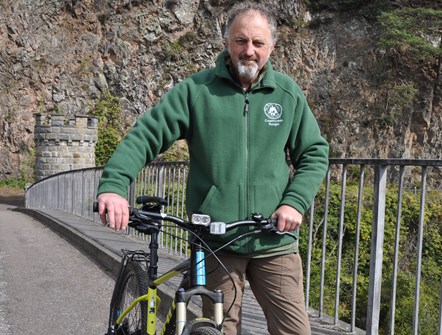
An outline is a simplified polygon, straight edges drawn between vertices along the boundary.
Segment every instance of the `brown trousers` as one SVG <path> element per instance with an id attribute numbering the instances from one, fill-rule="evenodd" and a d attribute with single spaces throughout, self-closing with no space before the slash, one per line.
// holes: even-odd
<path id="1" fill-rule="evenodd" d="M 268 330 L 271 335 L 311 335 L 309 320 L 305 308 L 303 285 L 303 275 L 301 259 L 298 253 L 264 258 L 256 258 L 238 257 L 234 255 L 224 255 L 218 256 L 234 280 L 234 284 L 226 272 L 212 256 L 207 258 L 206 262 L 207 278 L 207 287 L 212 290 L 219 289 L 224 292 L 224 307 L 225 319 L 223 331 L 225 335 L 241 335 L 241 319 L 242 298 L 246 278 L 249 282 L 252 290 L 266 317 Z M 203 298 L 203 315 L 212 316 L 211 304 Z M 236 297 L 234 287 L 236 287 Z"/>

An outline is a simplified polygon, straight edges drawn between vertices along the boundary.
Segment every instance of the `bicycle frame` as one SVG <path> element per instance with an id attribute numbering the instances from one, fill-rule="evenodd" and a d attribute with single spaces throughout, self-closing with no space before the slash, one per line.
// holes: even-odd
<path id="1" fill-rule="evenodd" d="M 121 313 L 116 322 L 116 326 L 120 325 L 126 317 L 139 302 L 147 301 L 147 325 L 146 334 L 151 335 L 156 335 L 158 308 L 161 302 L 156 288 L 172 278 L 177 276 L 183 273 L 184 276 L 179 289 L 176 293 L 168 312 L 162 329 L 161 334 L 165 333 L 166 327 L 171 321 L 173 313 L 176 312 L 176 335 L 182 335 L 187 319 L 187 304 L 194 295 L 207 296 L 213 302 L 214 310 L 213 320 L 218 328 L 221 328 L 223 320 L 223 293 L 220 291 L 211 291 L 206 288 L 205 253 L 201 246 L 201 242 L 195 242 L 191 248 L 191 256 L 165 273 L 157 277 L 158 249 L 158 231 L 151 233 L 151 241 L 149 245 L 150 253 L 150 260 L 148 269 L 148 275 L 150 280 L 147 294 L 141 296 L 133 300 L 129 306 Z"/>

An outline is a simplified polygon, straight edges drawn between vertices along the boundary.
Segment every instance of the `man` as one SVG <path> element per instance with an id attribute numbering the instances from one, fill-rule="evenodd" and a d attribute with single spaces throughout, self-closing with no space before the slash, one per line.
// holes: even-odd
<path id="1" fill-rule="evenodd" d="M 328 166 L 328 145 L 321 135 L 316 121 L 300 88 L 291 78 L 273 70 L 269 58 L 276 41 L 276 20 L 263 5 L 250 2 L 240 2 L 230 10 L 225 35 L 225 50 L 218 56 L 215 67 L 193 75 L 174 87 L 152 110 L 141 117 L 128 135 L 121 143 L 104 169 L 98 192 L 99 211 L 103 222 L 116 229 L 124 229 L 128 221 L 127 187 L 141 169 L 178 139 L 186 139 L 189 147 L 190 163 L 186 200 L 187 213 L 200 212 L 210 215 L 214 221 L 230 221 L 248 218 L 253 211 L 278 219 L 278 231 L 298 231 L 304 214 L 309 207 L 322 181 Z M 227 335 L 240 334 L 241 299 L 246 277 L 266 316 L 270 335 L 310 334 L 309 322 L 304 303 L 302 266 L 297 244 L 291 237 L 275 234 L 264 234 L 237 240 L 218 255 L 228 270 L 228 275 L 210 256 L 207 261 L 209 287 L 222 289 L 225 295 L 226 316 L 224 330 Z M 213 247 L 217 247 L 244 233 L 247 229 L 239 228 L 220 237 L 212 238 L 207 242 Z M 287 151 L 296 172 L 291 179 L 286 155 Z M 235 291 L 230 277 L 234 279 Z"/>

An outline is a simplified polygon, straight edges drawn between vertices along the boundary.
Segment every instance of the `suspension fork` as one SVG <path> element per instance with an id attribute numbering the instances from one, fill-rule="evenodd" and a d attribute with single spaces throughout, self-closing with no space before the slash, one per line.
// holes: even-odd
<path id="1" fill-rule="evenodd" d="M 215 322 L 219 329 L 221 329 L 224 316 L 223 313 L 223 294 L 220 290 L 212 291 L 209 290 L 205 287 L 206 283 L 205 253 L 203 249 L 201 241 L 197 240 L 191 247 L 191 267 L 189 273 L 188 283 L 190 284 L 190 288 L 182 287 L 176 292 L 175 300 L 176 302 L 176 334 L 181 335 L 187 320 L 187 305 L 193 295 L 207 296 L 212 301 L 214 308 L 213 320 Z"/>

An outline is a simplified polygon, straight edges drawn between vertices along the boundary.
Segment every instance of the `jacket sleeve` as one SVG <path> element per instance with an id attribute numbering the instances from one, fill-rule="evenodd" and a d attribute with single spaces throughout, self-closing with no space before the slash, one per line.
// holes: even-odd
<path id="1" fill-rule="evenodd" d="M 287 144 L 291 162 L 295 170 L 294 176 L 291 182 L 288 186 L 280 203 L 280 205 L 286 204 L 295 208 L 303 215 L 310 206 L 323 180 L 328 169 L 328 162 L 329 146 L 326 140 L 322 136 L 317 122 L 307 103 L 303 94 L 299 94 L 294 113 L 296 114 L 294 125 Z"/>
<path id="2" fill-rule="evenodd" d="M 185 138 L 189 122 L 189 108 L 188 100 L 189 94 L 186 93 L 187 87 L 183 81 L 166 94 L 160 102 L 155 107 L 148 111 L 139 118 L 134 126 L 120 143 L 105 166 L 99 182 L 98 190 L 98 194 L 107 192 L 116 193 L 126 198 L 130 183 L 134 180 L 141 169 L 155 158 L 158 154 L 163 152 L 169 148 L 175 141 L 181 138 Z"/>

